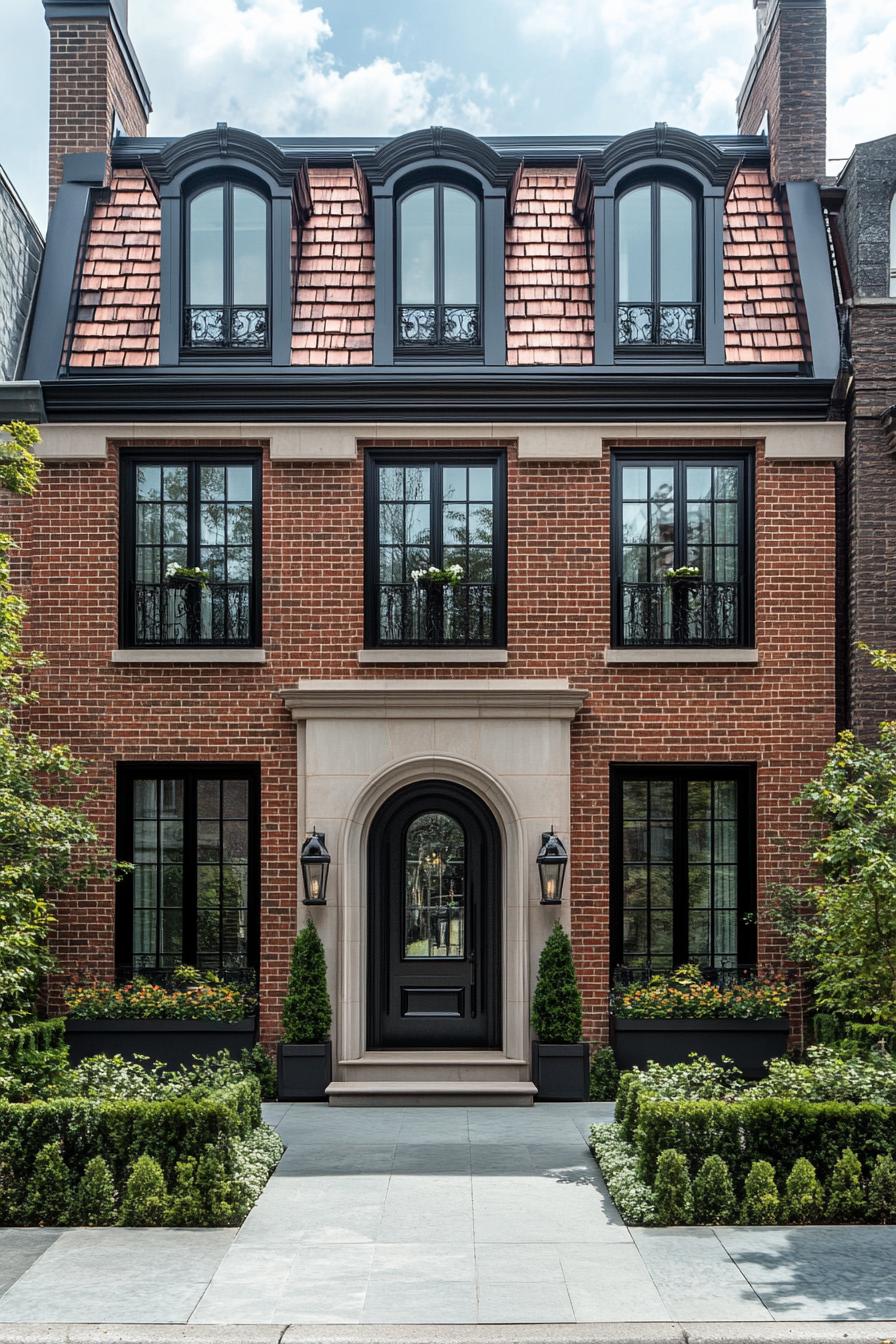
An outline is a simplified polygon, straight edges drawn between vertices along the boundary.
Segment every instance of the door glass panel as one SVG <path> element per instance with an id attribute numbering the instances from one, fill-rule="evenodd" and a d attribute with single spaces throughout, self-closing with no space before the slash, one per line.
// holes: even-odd
<path id="1" fill-rule="evenodd" d="M 215 187 L 195 197 L 190 206 L 189 222 L 190 238 L 189 293 L 190 303 L 194 306 L 221 305 L 224 299 L 224 188 Z"/>
<path id="2" fill-rule="evenodd" d="M 432 304 L 434 299 L 434 188 L 425 188 L 406 197 L 400 204 L 400 303 L 405 304 Z"/>
<path id="3" fill-rule="evenodd" d="M 651 242 L 651 190 L 649 186 L 643 186 L 626 193 L 619 202 L 618 213 L 619 247 L 619 302 L 650 302 L 652 293 Z"/>
<path id="4" fill-rule="evenodd" d="M 458 821 L 442 812 L 427 812 L 414 819 L 408 827 L 405 844 L 404 881 L 404 942 L 403 955 L 405 959 L 434 959 L 463 958 L 465 954 L 464 930 L 466 885 L 464 833 Z"/>

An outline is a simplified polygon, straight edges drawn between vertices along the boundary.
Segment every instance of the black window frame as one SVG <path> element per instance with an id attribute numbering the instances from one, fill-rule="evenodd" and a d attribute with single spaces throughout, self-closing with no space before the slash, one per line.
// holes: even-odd
<path id="1" fill-rule="evenodd" d="M 623 957 L 623 832 L 622 785 L 625 780 L 672 780 L 674 789 L 673 838 L 673 939 L 672 964 L 676 967 L 689 961 L 687 878 L 688 847 L 687 824 L 687 784 L 691 781 L 730 779 L 736 781 L 738 790 L 738 898 L 737 961 L 739 970 L 753 970 L 757 963 L 757 922 L 756 763 L 613 763 L 610 768 L 610 957 L 612 974 L 627 967 Z"/>
<path id="2" fill-rule="evenodd" d="M 272 350 L 272 201 L 259 182 L 237 176 L 216 174 L 194 181 L 182 199 L 182 259 L 181 292 L 183 296 L 180 343 L 180 362 L 185 363 L 223 359 L 230 360 L 270 362 Z M 263 345 L 241 345 L 227 341 L 217 344 L 194 345 L 186 340 L 187 315 L 195 307 L 209 309 L 222 308 L 227 322 L 233 312 L 241 308 L 254 309 L 261 305 L 233 305 L 233 193 L 236 188 L 252 193 L 264 202 L 266 219 L 266 245 L 265 340 Z M 190 292 L 191 212 L 193 202 L 207 192 L 221 187 L 224 191 L 223 240 L 223 304 L 193 305 Z"/>
<path id="3" fill-rule="evenodd" d="M 425 359 L 481 361 L 484 356 L 483 329 L 483 200 L 467 183 L 447 177 L 428 177 L 408 183 L 395 198 L 394 247 L 393 271 L 395 279 L 395 344 L 394 355 L 396 363 Z M 446 305 L 444 299 L 444 192 L 446 187 L 461 192 L 473 201 L 476 212 L 475 238 L 476 242 L 476 298 L 474 304 Z M 401 292 L 402 270 L 402 205 L 410 197 L 426 189 L 433 189 L 434 304 L 405 304 Z M 400 339 L 402 310 L 406 307 L 435 309 L 434 320 L 438 331 L 444 310 L 448 307 L 466 308 L 475 307 L 478 336 L 477 341 L 463 342 L 437 339 L 430 343 L 404 342 Z"/>
<path id="4" fill-rule="evenodd" d="M 472 649 L 505 649 L 507 640 L 507 541 L 506 452 L 502 449 L 456 449 L 418 448 L 410 446 L 390 449 L 367 449 L 365 460 L 364 537 L 364 615 L 365 649 L 448 649 L 462 651 Z M 411 466 L 417 464 L 435 467 L 491 466 L 494 472 L 493 525 L 493 631 L 490 643 L 414 642 L 382 641 L 379 636 L 378 606 L 379 572 L 379 467 L 384 466 Z M 440 472 L 433 472 L 433 488 L 430 501 L 431 525 L 431 555 L 442 557 L 442 489 Z"/>
<path id="5" fill-rule="evenodd" d="M 670 447 L 654 449 L 612 449 L 611 455 L 611 647 L 620 649 L 729 648 L 753 648 L 755 634 L 755 568 L 754 545 L 755 517 L 754 486 L 755 454 L 747 449 Z M 621 471 L 625 467 L 647 467 L 671 463 L 676 469 L 674 565 L 686 564 L 686 494 L 682 488 L 687 467 L 725 466 L 734 465 L 740 467 L 742 485 L 738 521 L 740 536 L 740 553 L 738 631 L 736 641 L 724 642 L 700 640 L 662 640 L 654 642 L 625 642 L 622 609 L 623 592 Z"/>
<path id="6" fill-rule="evenodd" d="M 261 807 L 261 771 L 258 762 L 161 762 L 155 760 L 118 762 L 116 773 L 116 853 L 120 862 L 131 862 L 133 857 L 133 787 L 136 780 L 142 778 L 178 778 L 184 781 L 184 886 L 182 963 L 195 966 L 198 934 L 196 879 L 196 784 L 202 779 L 246 779 L 248 783 L 249 894 L 248 907 L 247 970 L 257 974 L 260 966 L 261 868 L 260 841 Z M 133 879 L 129 873 L 123 876 L 116 888 L 116 912 L 114 936 L 116 977 L 128 980 L 134 973 L 153 976 L 152 967 L 134 971 L 133 961 Z M 168 968 L 155 968 L 161 976 L 168 974 Z M 234 967 L 233 976 L 239 979 L 239 971 Z M 186 858 L 189 851 L 193 857 L 189 863 Z"/>
<path id="7" fill-rule="evenodd" d="M 262 541 L 262 461 L 260 452 L 208 447 L 184 449 L 167 449 L 150 447 L 121 449 L 120 457 L 119 598 L 119 647 L 130 649 L 256 649 L 261 647 L 262 619 L 261 547 Z M 188 505 L 188 564 L 199 564 L 199 520 L 200 508 L 199 467 L 217 465 L 251 467 L 253 474 L 253 499 L 252 570 L 249 587 L 250 615 L 248 641 L 214 640 L 138 642 L 136 636 L 136 473 L 138 466 L 186 465 L 189 469 L 190 487 Z"/>
<path id="8" fill-rule="evenodd" d="M 617 191 L 614 202 L 615 245 L 614 250 L 614 274 L 615 318 L 613 339 L 616 363 L 623 363 L 628 359 L 665 359 L 683 356 L 703 357 L 705 352 L 704 335 L 705 310 L 703 277 L 704 255 L 702 216 L 702 200 L 692 184 L 671 176 L 637 175 L 626 180 Z M 662 188 L 669 188 L 683 194 L 691 202 L 693 227 L 692 275 L 694 298 L 690 303 L 663 303 L 660 298 L 661 286 L 661 238 L 660 217 Z M 622 240 L 619 224 L 620 204 L 631 192 L 646 186 L 650 188 L 651 294 L 643 299 L 620 300 L 620 247 Z M 620 342 L 619 337 L 619 314 L 622 307 L 648 307 L 653 309 L 654 335 L 658 326 L 660 309 L 664 306 L 696 308 L 696 340 L 686 342 Z"/>

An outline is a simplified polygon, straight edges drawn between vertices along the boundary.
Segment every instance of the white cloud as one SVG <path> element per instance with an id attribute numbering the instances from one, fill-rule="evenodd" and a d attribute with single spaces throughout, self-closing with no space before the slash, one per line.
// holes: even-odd
<path id="1" fill-rule="evenodd" d="M 492 91 L 484 74 L 470 82 L 431 62 L 413 71 L 382 55 L 351 69 L 341 67 L 329 47 L 335 35 L 322 6 L 308 7 L 300 0 L 189 0 L 131 0 L 130 28 L 154 92 L 153 134 L 182 133 L 222 120 L 267 134 L 393 134 L 441 120 L 479 132 L 489 124 Z M 384 36 L 369 28 L 362 34 L 366 41 L 394 45 L 401 36 L 401 24 Z M 159 71 L 176 72 L 174 78 L 158 79 Z"/>

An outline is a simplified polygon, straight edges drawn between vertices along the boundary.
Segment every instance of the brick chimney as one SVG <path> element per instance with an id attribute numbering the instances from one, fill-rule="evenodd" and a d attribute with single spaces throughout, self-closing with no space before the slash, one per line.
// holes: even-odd
<path id="1" fill-rule="evenodd" d="M 127 0 L 43 0 L 46 20 L 50 33 L 49 201 L 51 210 L 62 178 L 64 156 L 75 153 L 103 153 L 108 158 L 114 132 L 135 136 L 145 136 L 151 107 L 149 89 L 130 40 L 127 27 Z"/>
<path id="2" fill-rule="evenodd" d="M 767 114 L 772 176 L 776 182 L 823 178 L 826 174 L 826 0 L 753 0 L 757 19 L 758 43 L 737 101 L 738 127 L 741 134 L 755 134 L 764 129 Z"/>

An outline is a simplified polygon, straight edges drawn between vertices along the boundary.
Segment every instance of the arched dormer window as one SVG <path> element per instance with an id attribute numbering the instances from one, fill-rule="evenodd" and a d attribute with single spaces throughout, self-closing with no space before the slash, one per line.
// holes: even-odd
<path id="1" fill-rule="evenodd" d="M 398 199 L 396 229 L 398 257 L 397 274 L 396 352 L 429 350 L 481 352 L 481 203 L 472 192 L 453 184 L 437 182 L 413 187 Z"/>
<path id="2" fill-rule="evenodd" d="M 507 358 L 504 303 L 505 227 L 512 217 L 515 187 L 520 171 L 520 159 L 499 153 L 469 133 L 447 128 L 434 127 L 390 140 L 358 164 L 358 177 L 375 233 L 375 307 L 374 362 L 378 365 L 446 359 L 503 367 Z"/>
<path id="3" fill-rule="evenodd" d="M 617 274 L 616 342 L 617 348 L 662 349 L 672 346 L 698 347 L 702 339 L 699 286 L 697 202 L 691 193 L 669 182 L 654 180 L 624 188 L 616 199 Z"/>
<path id="4" fill-rule="evenodd" d="M 270 202 L 260 192 L 238 182 L 229 180 L 201 186 L 186 198 L 184 277 L 183 347 L 185 351 L 235 351 L 243 353 L 262 353 L 270 350 Z"/>
<path id="5" fill-rule="evenodd" d="M 282 149 L 263 137 L 219 123 L 216 128 L 166 142 L 142 155 L 141 163 L 159 199 L 161 216 L 160 366 L 175 366 L 182 361 L 221 362 L 232 368 L 235 361 L 288 366 L 291 354 L 296 244 L 301 245 L 301 232 L 313 209 L 306 158 Z"/>
<path id="6" fill-rule="evenodd" d="M 893 194 L 890 206 L 890 236 L 889 259 L 889 296 L 896 299 L 896 193 Z"/>

